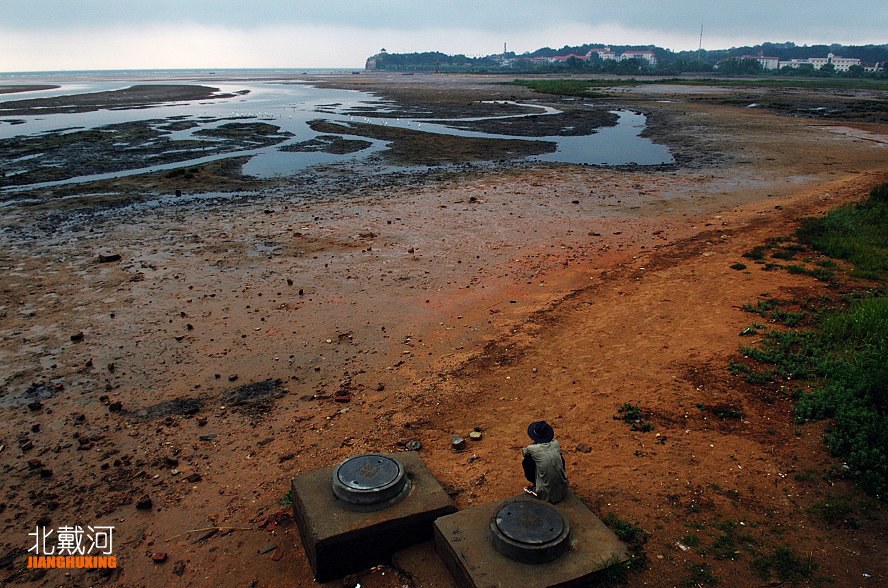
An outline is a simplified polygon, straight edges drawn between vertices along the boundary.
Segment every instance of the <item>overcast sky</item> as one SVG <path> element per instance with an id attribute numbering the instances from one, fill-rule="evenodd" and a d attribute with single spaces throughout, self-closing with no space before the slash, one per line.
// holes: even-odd
<path id="1" fill-rule="evenodd" d="M 479 56 L 501 52 L 504 42 L 518 54 L 546 46 L 555 48 L 586 43 L 654 44 L 675 50 L 697 49 L 701 24 L 704 28 L 703 47 L 712 49 L 774 41 L 793 41 L 799 44 L 832 43 L 855 44 L 888 43 L 888 0 L 750 0 L 736 1 L 658 0 L 560 1 L 510 0 L 443 0 L 435 2 L 396 0 L 235 0 L 0 0 L 0 71 L 256 67 L 362 67 L 366 58 L 384 47 L 391 52 L 439 51 Z"/>

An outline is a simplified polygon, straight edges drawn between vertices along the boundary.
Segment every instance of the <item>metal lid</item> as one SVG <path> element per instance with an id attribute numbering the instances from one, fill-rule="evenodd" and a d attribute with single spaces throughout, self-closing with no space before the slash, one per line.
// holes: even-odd
<path id="1" fill-rule="evenodd" d="M 496 550 L 503 555 L 517 561 L 533 564 L 545 563 L 557 559 L 569 551 L 570 545 L 570 528 L 568 523 L 557 509 L 543 501 L 522 498 L 506 501 L 493 516 L 490 523 L 491 539 Z"/>
<path id="2" fill-rule="evenodd" d="M 495 521 L 498 529 L 503 535 L 516 542 L 535 545 L 549 543 L 557 539 L 564 530 L 565 522 L 560 513 L 552 507 L 542 502 L 521 501 L 507 504 L 496 513 Z"/>
<path id="3" fill-rule="evenodd" d="M 335 496 L 348 504 L 364 506 L 378 505 L 381 509 L 399 500 L 410 487 L 402 464 L 395 458 L 380 454 L 365 454 L 352 457 L 340 463 L 333 471 L 333 491 Z"/>

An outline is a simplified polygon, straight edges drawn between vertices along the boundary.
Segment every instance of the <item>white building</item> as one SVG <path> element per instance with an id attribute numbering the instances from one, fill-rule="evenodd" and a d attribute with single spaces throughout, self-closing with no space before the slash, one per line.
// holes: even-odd
<path id="1" fill-rule="evenodd" d="M 818 70 L 829 64 L 833 65 L 836 71 L 847 72 L 851 66 L 857 65 L 861 65 L 861 59 L 840 57 L 830 53 L 825 57 L 816 57 L 805 59 L 794 59 L 787 61 L 779 61 L 779 68 L 788 67 L 797 69 L 802 66 L 809 65 Z"/>
<path id="2" fill-rule="evenodd" d="M 657 59 L 655 54 L 653 51 L 645 50 L 641 50 L 637 51 L 627 51 L 622 53 L 619 58 L 620 61 L 631 59 L 638 59 L 643 61 L 647 61 L 649 65 L 654 66 L 657 64 Z"/>
<path id="3" fill-rule="evenodd" d="M 609 47 L 600 47 L 596 48 L 593 48 L 588 51 L 586 55 L 587 58 L 590 58 L 593 54 L 597 54 L 600 59 L 605 60 L 616 60 L 617 56 L 615 52 Z"/>
<path id="4" fill-rule="evenodd" d="M 766 56 L 745 55 L 739 57 L 740 60 L 752 60 L 756 61 L 761 65 L 763 70 L 778 70 L 780 61 L 778 57 Z"/>

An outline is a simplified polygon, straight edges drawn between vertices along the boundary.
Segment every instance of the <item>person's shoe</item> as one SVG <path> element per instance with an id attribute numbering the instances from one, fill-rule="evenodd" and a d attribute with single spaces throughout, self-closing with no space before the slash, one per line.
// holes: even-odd
<path id="1" fill-rule="evenodd" d="M 533 486 L 528 486 L 524 488 L 524 492 L 534 497 L 538 497 L 538 495 L 535 491 Z"/>

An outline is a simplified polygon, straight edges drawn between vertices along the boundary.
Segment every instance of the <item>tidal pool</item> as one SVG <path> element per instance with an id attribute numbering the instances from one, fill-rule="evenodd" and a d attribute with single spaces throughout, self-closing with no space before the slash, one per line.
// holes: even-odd
<path id="1" fill-rule="evenodd" d="M 155 152 L 132 163 L 109 162 L 107 171 L 95 165 L 85 170 L 71 164 L 65 171 L 70 177 L 49 181 L 14 182 L 16 177 L 34 170 L 65 167 L 64 156 L 54 158 L 50 149 L 0 160 L 0 169 L 6 181 L 0 191 L 13 192 L 180 168 L 236 156 L 251 156 L 243 168 L 243 174 L 261 179 L 294 175 L 310 166 L 351 161 L 384 151 L 387 145 L 385 141 L 341 134 L 348 139 L 360 139 L 366 147 L 353 153 L 332 153 L 321 151 L 287 151 L 288 147 L 314 140 L 321 134 L 311 129 L 308 122 L 320 119 L 342 124 L 358 122 L 395 127 L 449 136 L 553 142 L 556 146 L 555 152 L 529 157 L 524 160 L 612 166 L 629 164 L 652 165 L 673 163 L 674 159 L 667 148 L 639 135 L 645 128 L 645 115 L 625 110 L 614 111 L 618 118 L 614 126 L 600 127 L 590 134 L 579 136 L 520 137 L 454 128 L 451 124 L 519 116 L 544 117 L 561 113 L 552 106 L 510 103 L 527 109 L 526 113 L 484 118 L 438 119 L 367 116 L 366 112 L 387 113 L 391 105 L 377 96 L 361 91 L 321 88 L 299 82 L 213 82 L 221 94 L 238 94 L 232 97 L 160 104 L 144 108 L 0 117 L 0 145 L 9 146 L 46 137 L 87 131 L 108 132 L 104 127 L 147 121 L 156 137 L 169 142 L 169 148 L 142 139 L 142 147 L 155 147 Z M 229 148 L 213 136 L 213 129 L 245 122 L 263 122 L 280 128 L 278 135 L 288 135 L 274 145 L 251 145 L 248 136 Z M 63 86 L 58 89 L 2 95 L 0 102 L 119 89 L 135 85 L 130 81 L 75 82 L 53 81 Z M 179 160 L 158 164 L 157 157 L 174 155 Z M 131 148 L 124 140 L 118 145 L 122 153 Z M 175 84 L 205 83 L 176 81 Z"/>

